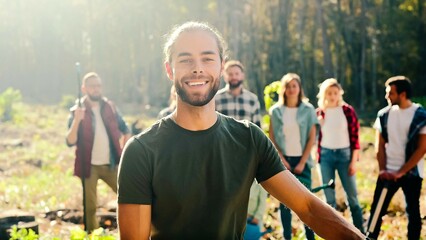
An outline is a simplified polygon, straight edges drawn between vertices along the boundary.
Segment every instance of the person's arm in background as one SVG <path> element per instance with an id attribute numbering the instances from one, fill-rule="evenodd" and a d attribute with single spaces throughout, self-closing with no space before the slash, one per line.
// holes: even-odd
<path id="1" fill-rule="evenodd" d="M 85 110 L 86 109 L 77 107 L 75 109 L 70 117 L 69 122 L 69 128 L 66 137 L 66 142 L 68 146 L 72 146 L 76 144 L 77 142 L 78 137 L 78 133 L 79 125 L 82 119 L 84 119 L 85 111 Z"/>
<path id="2" fill-rule="evenodd" d="M 365 239 L 364 235 L 350 223 L 347 221 L 332 208 L 314 195 L 305 187 L 288 171 L 283 171 L 262 182 L 261 185 L 273 196 L 296 213 L 304 223 L 310 227 L 316 234 L 325 239 L 332 240 L 334 239 L 339 240 L 343 239 L 347 240 L 356 239 Z"/>
<path id="3" fill-rule="evenodd" d="M 351 154 L 351 163 L 350 161 L 348 172 L 349 176 L 353 176 L 356 172 L 356 164 L 359 159 L 359 148 L 360 150 L 359 135 L 360 127 L 357 115 L 355 111 L 352 107 L 350 107 L 349 116 L 352 122 L 348 122 L 349 131 Z"/>
<path id="4" fill-rule="evenodd" d="M 257 98 L 255 102 L 254 109 L 252 118 L 252 122 L 254 123 L 261 128 L 261 122 L 262 118 L 260 112 L 260 104 Z"/>
<path id="5" fill-rule="evenodd" d="M 116 115 L 118 126 L 120 131 L 123 135 L 121 139 L 120 140 L 121 147 L 123 148 L 126 142 L 130 139 L 131 135 L 130 129 L 129 129 L 120 112 L 116 108 Z"/>
<path id="6" fill-rule="evenodd" d="M 388 179 L 388 175 L 389 175 L 386 169 L 386 158 L 385 141 L 380 131 L 378 130 L 376 130 L 376 139 L 375 143 L 376 153 L 376 158 L 378 162 L 379 168 L 379 177 L 383 179 Z"/>
<path id="7" fill-rule="evenodd" d="M 133 204 L 118 204 L 118 225 L 120 237 L 121 240 L 142 240 L 149 239 L 150 235 L 151 227 L 151 205 Z"/>
<path id="8" fill-rule="evenodd" d="M 307 142 L 303 151 L 302 156 L 299 162 L 296 166 L 293 171 L 294 173 L 298 174 L 302 173 L 308 159 L 311 153 L 312 147 L 314 146 L 316 138 L 316 124 L 313 124 L 309 132 L 309 134 Z"/>
<path id="9" fill-rule="evenodd" d="M 287 169 L 291 170 L 291 166 L 290 165 L 286 160 L 278 146 L 275 139 L 273 127 L 272 120 L 270 120 L 269 127 L 269 137 L 273 144 L 277 150 L 282 162 Z"/>

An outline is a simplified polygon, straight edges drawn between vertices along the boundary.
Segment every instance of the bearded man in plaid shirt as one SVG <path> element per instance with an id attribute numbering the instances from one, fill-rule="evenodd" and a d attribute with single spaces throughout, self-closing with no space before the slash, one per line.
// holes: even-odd
<path id="1" fill-rule="evenodd" d="M 243 87 L 243 83 L 245 76 L 244 71 L 244 67 L 241 62 L 234 60 L 230 60 L 225 63 L 224 70 L 224 79 L 226 83 L 226 86 L 218 91 L 215 97 L 216 107 L 217 111 L 225 115 L 230 116 L 238 120 L 248 120 L 261 127 L 260 122 L 260 104 L 256 95 Z M 248 208 L 248 223 L 245 234 L 245 238 L 249 238 L 251 232 L 259 232 L 262 228 L 263 215 L 266 207 L 267 192 L 260 185 L 255 182 L 254 181 L 251 187 Z"/>
<path id="2" fill-rule="evenodd" d="M 238 120 L 248 120 L 254 123 L 260 127 L 260 122 L 261 118 L 260 113 L 260 105 L 257 96 L 243 87 L 243 83 L 245 75 L 244 72 L 244 67 L 241 62 L 235 60 L 226 61 L 224 68 L 224 79 L 226 83 L 226 86 L 218 91 L 215 97 L 217 111 L 225 115 L 230 116 Z"/>

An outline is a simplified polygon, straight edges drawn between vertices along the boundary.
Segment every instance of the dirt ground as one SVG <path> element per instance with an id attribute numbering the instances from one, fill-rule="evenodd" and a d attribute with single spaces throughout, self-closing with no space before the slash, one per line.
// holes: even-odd
<path id="1" fill-rule="evenodd" d="M 33 107 L 26 112 L 26 122 L 20 126 L 0 123 L 0 212 L 13 208 L 17 208 L 30 212 L 35 212 L 41 239 L 50 239 L 54 236 L 63 239 L 68 239 L 73 229 L 82 227 L 81 225 L 70 223 L 59 218 L 51 221 L 45 218 L 46 211 L 40 210 L 40 206 L 45 206 L 47 210 L 57 210 L 62 208 L 82 210 L 81 184 L 78 179 L 72 175 L 74 149 L 65 147 L 64 137 L 66 130 L 66 121 L 67 111 L 54 108 Z M 367 220 L 369 216 L 369 207 L 372 200 L 378 169 L 374 154 L 372 143 L 368 141 L 361 141 L 362 145 L 361 155 L 357 167 L 357 184 L 360 202 L 364 210 L 364 219 Z M 406 239 L 407 219 L 404 213 L 405 206 L 404 198 L 400 190 L 394 198 L 389 208 L 389 214 L 384 217 L 380 239 Z M 270 197 L 267 202 L 267 212 L 264 219 L 265 224 L 272 227 L 273 232 L 264 236 L 264 239 L 282 239 L 282 229 L 278 210 L 278 202 Z M 100 212 L 115 208 L 116 195 L 101 181 L 98 188 Z M 341 214 L 351 222 L 350 212 L 344 205 L 344 193 L 338 179 L 336 185 L 337 198 L 342 210 Z M 426 188 L 423 186 L 421 198 L 421 212 L 423 219 L 422 239 L 426 239 Z M 293 239 L 303 239 L 303 225 L 297 217 L 293 217 L 293 233 L 298 236 Z M 318 166 L 313 169 L 313 187 L 320 185 Z M 53 175 L 44 179 L 44 175 L 34 176 L 34 173 L 46 174 L 46 171 L 54 171 Z M 117 231 L 113 229 L 106 234 L 117 236 Z M 319 191 L 316 195 L 324 200 L 323 192 Z M 40 189 L 47 190 L 46 194 L 40 194 Z M 56 181 L 62 181 L 51 183 L 51 177 Z M 31 188 L 40 188 L 33 192 Z M 16 195 L 17 199 L 10 199 Z M 18 191 L 20 195 L 13 192 Z M 47 186 L 37 186 L 44 184 Z"/>

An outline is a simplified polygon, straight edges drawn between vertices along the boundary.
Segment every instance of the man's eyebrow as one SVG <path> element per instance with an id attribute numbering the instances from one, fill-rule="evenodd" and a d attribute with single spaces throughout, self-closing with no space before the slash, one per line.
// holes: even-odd
<path id="1" fill-rule="evenodd" d="M 191 54 L 187 52 L 181 52 L 183 53 L 179 53 L 177 57 L 180 57 L 191 56 Z"/>
<path id="2" fill-rule="evenodd" d="M 214 51 L 209 50 L 201 52 L 201 55 L 214 55 L 217 53 Z M 182 52 L 180 53 L 179 53 L 177 57 L 186 57 L 191 56 L 193 55 L 188 52 Z"/>
<path id="3" fill-rule="evenodd" d="M 204 51 L 200 54 L 203 55 L 213 55 L 217 53 L 213 51 L 212 51 Z"/>

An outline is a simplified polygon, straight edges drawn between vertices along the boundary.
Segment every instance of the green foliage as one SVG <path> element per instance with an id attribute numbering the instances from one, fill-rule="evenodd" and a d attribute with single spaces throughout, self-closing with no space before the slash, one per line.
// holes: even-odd
<path id="1" fill-rule="evenodd" d="M 116 237 L 110 234 L 102 228 L 99 228 L 95 230 L 89 235 L 83 230 L 80 228 L 75 228 L 71 230 L 71 234 L 70 239 L 73 240 L 114 240 L 117 238 Z"/>
<path id="2" fill-rule="evenodd" d="M 10 239 L 8 240 L 35 240 L 39 239 L 39 236 L 31 229 L 24 229 L 26 228 L 18 229 L 19 228 L 15 225 L 13 225 L 11 229 L 10 235 Z"/>
<path id="3" fill-rule="evenodd" d="M 416 103 L 418 103 L 424 107 L 426 107 L 426 96 L 421 96 L 423 97 L 416 97 L 412 98 L 412 101 Z"/>
<path id="4" fill-rule="evenodd" d="M 280 90 L 281 92 L 281 82 L 279 81 L 275 81 L 271 83 L 264 88 L 264 97 L 265 107 L 266 111 L 269 111 L 269 108 L 278 101 L 279 95 Z"/>
<path id="5" fill-rule="evenodd" d="M 264 99 L 266 112 L 268 113 L 269 109 L 277 102 L 279 98 L 279 94 L 281 90 L 281 82 L 279 81 L 275 81 L 267 85 L 264 89 Z M 262 126 L 265 133 L 268 133 L 269 129 L 269 126 L 270 118 L 269 114 L 267 114 L 263 116 L 262 121 Z"/>
<path id="6" fill-rule="evenodd" d="M 16 108 L 16 104 L 20 103 L 22 98 L 21 92 L 10 87 L 11 88 L 7 88 L 4 92 L 0 94 L 0 121 L 6 121 L 17 120 L 18 118 L 18 112 Z"/>
<path id="7" fill-rule="evenodd" d="M 67 109 L 71 108 L 75 103 L 76 99 L 76 97 L 72 95 L 63 95 L 60 104 L 59 102 L 60 107 Z"/>

